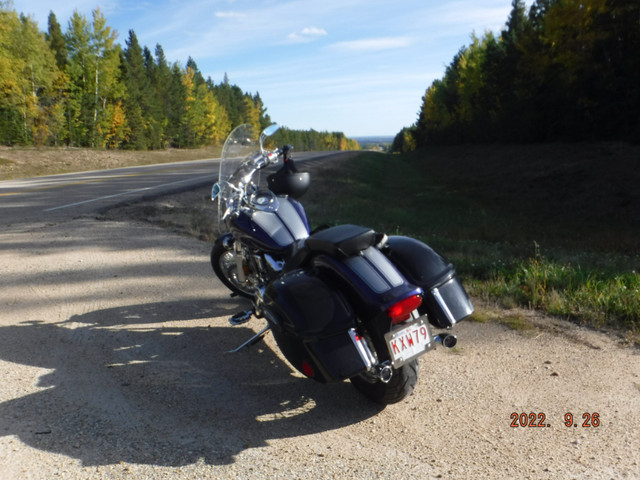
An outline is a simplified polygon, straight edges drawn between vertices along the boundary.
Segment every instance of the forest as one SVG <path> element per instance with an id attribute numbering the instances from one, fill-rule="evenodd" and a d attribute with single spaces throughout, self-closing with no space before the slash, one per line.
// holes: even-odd
<path id="1" fill-rule="evenodd" d="M 399 132 L 394 140 L 393 151 L 407 152 L 427 145 L 475 143 L 530 143 L 534 142 L 616 140 L 636 142 L 640 141 L 640 2 L 625 0 L 534 0 L 527 12 L 524 0 L 513 0 L 511 12 L 500 35 L 489 31 L 480 37 L 473 33 L 470 44 L 460 49 L 446 69 L 443 77 L 434 81 L 427 89 L 415 124 Z"/>
<path id="2" fill-rule="evenodd" d="M 230 83 L 227 74 L 218 85 L 209 78 L 205 79 L 192 58 L 188 59 L 185 66 L 168 61 L 161 46 L 156 44 L 154 52 L 140 45 L 134 31 L 130 30 L 123 46 L 117 44 L 117 33 L 108 26 L 106 18 L 99 9 L 93 11 L 91 21 L 76 11 L 70 18 L 65 33 L 53 12 L 49 14 L 47 32 L 41 32 L 35 20 L 11 9 L 8 2 L 0 1 L 0 145 L 59 146 L 145 150 L 170 148 L 189 148 L 221 144 L 234 126 L 248 122 L 259 130 L 272 122 L 259 94 L 246 93 L 238 86 Z M 342 133 L 286 130 L 288 137 L 295 141 L 296 150 L 357 148 L 357 142 L 347 139 Z"/>

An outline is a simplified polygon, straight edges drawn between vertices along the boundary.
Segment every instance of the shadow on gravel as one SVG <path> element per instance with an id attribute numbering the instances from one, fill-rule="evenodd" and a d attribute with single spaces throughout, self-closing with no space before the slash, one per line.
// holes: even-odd
<path id="1" fill-rule="evenodd" d="M 225 305 L 204 300 L 187 302 L 146 304 L 88 312 L 54 325 L 36 321 L 0 328 L 0 356 L 3 360 L 49 370 L 34 380 L 41 391 L 16 398 L 0 404 L 0 436 L 15 435 L 32 447 L 80 459 L 85 466 L 115 464 L 122 462 L 169 466 L 187 465 L 202 461 L 208 464 L 234 463 L 234 456 L 248 448 L 263 446 L 271 439 L 286 438 L 331 430 L 359 422 L 377 414 L 381 409 L 361 397 L 348 383 L 323 385 L 292 375 L 291 369 L 264 343 L 231 355 L 222 353 L 242 343 L 254 333 L 246 327 L 203 326 L 203 320 L 226 314 Z M 258 319 L 249 324 L 261 329 Z"/>

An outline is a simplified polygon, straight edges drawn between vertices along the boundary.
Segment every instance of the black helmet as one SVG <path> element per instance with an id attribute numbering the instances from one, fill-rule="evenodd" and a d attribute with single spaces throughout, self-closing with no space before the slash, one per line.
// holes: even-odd
<path id="1" fill-rule="evenodd" d="M 310 176 L 309 172 L 298 172 L 294 173 L 283 171 L 279 171 L 267 177 L 269 189 L 277 195 L 287 195 L 297 199 L 303 195 L 308 189 L 310 185 Z"/>

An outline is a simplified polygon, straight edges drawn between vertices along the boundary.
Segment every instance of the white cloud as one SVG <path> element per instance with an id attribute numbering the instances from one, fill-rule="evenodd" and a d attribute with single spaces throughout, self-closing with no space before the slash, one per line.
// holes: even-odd
<path id="1" fill-rule="evenodd" d="M 307 27 L 309 28 L 304 28 L 301 32 L 302 35 L 309 36 L 326 36 L 328 32 L 324 29 L 315 27 Z"/>
<path id="2" fill-rule="evenodd" d="M 240 18 L 244 18 L 246 15 L 242 13 L 233 11 L 223 12 L 219 11 L 214 14 L 218 18 L 233 18 L 237 19 Z"/>
<path id="3" fill-rule="evenodd" d="M 342 50 L 359 52 L 370 51 L 377 51 L 395 49 L 409 47 L 411 44 L 411 40 L 406 37 L 383 37 L 379 38 L 375 38 L 333 43 L 332 48 Z"/>
<path id="4" fill-rule="evenodd" d="M 309 42 L 321 37 L 328 35 L 328 33 L 325 29 L 316 27 L 307 27 L 298 32 L 294 32 L 288 35 L 288 40 L 298 43 L 304 43 Z"/>

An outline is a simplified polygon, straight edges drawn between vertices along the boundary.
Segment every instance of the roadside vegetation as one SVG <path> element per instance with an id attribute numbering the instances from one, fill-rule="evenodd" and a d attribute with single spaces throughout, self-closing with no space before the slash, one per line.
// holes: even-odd
<path id="1" fill-rule="evenodd" d="M 640 148 L 620 144 L 558 145 L 533 146 L 482 146 L 425 148 L 407 155 L 390 155 L 367 153 L 318 173 L 311 192 L 303 200 L 312 223 L 353 223 L 366 225 L 386 233 L 414 236 L 429 244 L 453 263 L 472 296 L 507 307 L 523 307 L 537 309 L 593 327 L 611 327 L 637 342 L 640 336 L 640 226 L 632 220 L 640 217 L 640 204 L 634 192 L 640 178 L 632 173 L 614 183 L 615 172 L 629 167 L 640 152 Z"/>
<path id="2" fill-rule="evenodd" d="M 238 85 L 232 84 L 226 74 L 217 83 L 203 75 L 191 56 L 184 65 L 168 60 L 158 43 L 153 50 L 140 44 L 134 31 L 130 30 L 123 44 L 118 43 L 118 37 L 99 8 L 93 11 L 91 21 L 75 10 L 64 33 L 54 13 L 49 14 L 47 32 L 41 32 L 35 20 L 14 10 L 11 2 L 0 1 L 0 145 L 45 147 L 56 146 L 136 150 L 190 149 L 220 145 L 232 129 L 247 122 L 258 131 L 272 123 L 259 93 L 244 92 Z M 357 143 L 339 132 L 289 131 L 288 135 L 295 138 L 298 151 L 308 149 L 321 150 L 358 149 Z"/>
<path id="3" fill-rule="evenodd" d="M 6 180 L 84 171 L 96 170 L 194 160 L 220 157 L 221 147 L 215 146 L 186 149 L 178 149 L 170 148 L 162 150 L 113 150 L 65 147 L 6 147 L 0 146 L 0 180 Z"/>
<path id="4" fill-rule="evenodd" d="M 637 79 L 640 73 L 640 3 L 617 0 L 534 0 L 525 4 L 525 0 L 512 0 L 512 10 L 501 33 L 487 32 L 480 38 L 473 33 L 471 43 L 461 48 L 446 68 L 443 77 L 432 82 L 426 89 L 416 124 L 397 133 L 393 150 L 405 152 L 428 145 L 494 142 L 520 143 L 527 142 L 618 140 L 637 142 L 640 137 L 640 84 Z"/>

